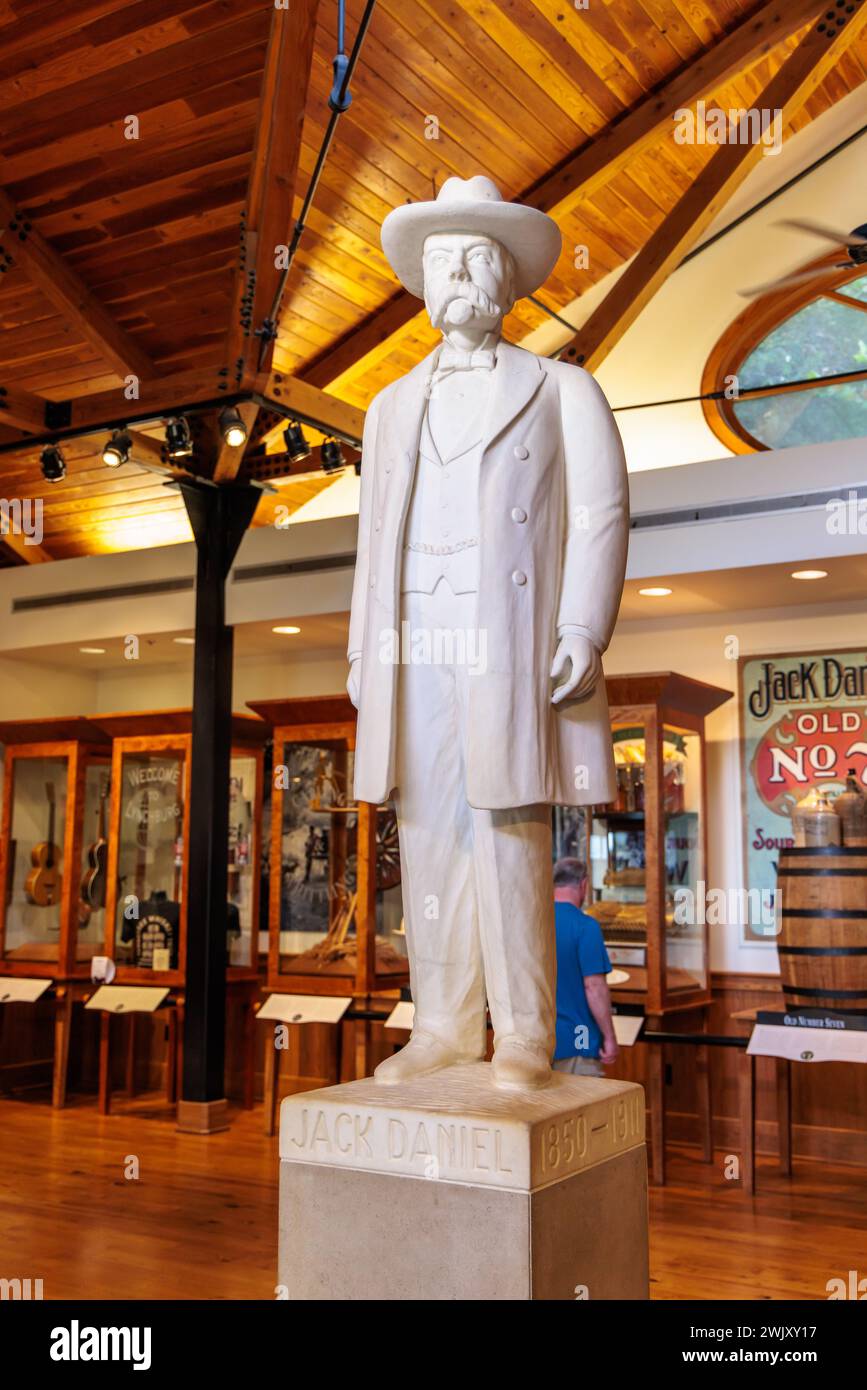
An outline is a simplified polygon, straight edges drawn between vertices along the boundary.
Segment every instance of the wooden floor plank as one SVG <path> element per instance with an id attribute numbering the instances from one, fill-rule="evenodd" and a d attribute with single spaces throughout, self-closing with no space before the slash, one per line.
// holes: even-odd
<path id="1" fill-rule="evenodd" d="M 206 1138 L 178 1133 L 162 1097 L 145 1096 L 128 1103 L 119 1094 L 112 1114 L 100 1118 L 91 1099 L 74 1096 L 68 1109 L 52 1112 L 45 1093 L 35 1091 L 30 1098 L 0 1100 L 0 1277 L 43 1278 L 45 1298 L 273 1299 L 276 1285 L 277 1143 L 263 1136 L 261 1110 L 234 1111 L 231 1130 Z M 783 1177 L 771 1159 L 759 1159 L 757 1196 L 750 1198 L 724 1174 L 725 1155 L 717 1150 L 713 1163 L 703 1163 L 697 1150 L 670 1146 L 665 1189 L 651 1189 L 651 1290 L 653 1299 L 826 1299 L 828 1280 L 865 1268 L 867 1244 L 867 1187 L 862 1169 L 798 1159 L 792 1178 Z M 123 1176 L 132 1155 L 139 1160 L 139 1180 Z"/>

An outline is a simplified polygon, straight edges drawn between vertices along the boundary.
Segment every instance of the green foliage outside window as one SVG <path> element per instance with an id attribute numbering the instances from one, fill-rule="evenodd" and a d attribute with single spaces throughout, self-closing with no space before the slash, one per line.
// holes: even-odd
<path id="1" fill-rule="evenodd" d="M 867 313 L 821 296 L 803 307 L 770 332 L 745 359 L 737 374 L 741 389 L 824 377 L 867 367 Z M 749 400 L 734 401 L 734 412 L 739 422 L 754 438 L 773 448 L 867 436 L 867 381 L 855 381 Z M 867 275 L 840 288 L 848 295 L 867 302 Z"/>

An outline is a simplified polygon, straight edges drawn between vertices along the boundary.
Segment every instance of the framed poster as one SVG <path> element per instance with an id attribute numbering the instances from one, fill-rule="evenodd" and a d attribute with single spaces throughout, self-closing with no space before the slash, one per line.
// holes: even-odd
<path id="1" fill-rule="evenodd" d="M 853 768 L 860 785 L 867 787 L 867 647 L 854 647 L 850 649 L 740 657 L 739 662 L 739 710 L 745 875 L 750 911 L 743 916 L 743 942 L 773 944 L 776 932 L 763 910 L 776 887 L 778 850 L 793 845 L 791 809 L 815 786 L 836 794 L 844 789 L 848 769 Z"/>

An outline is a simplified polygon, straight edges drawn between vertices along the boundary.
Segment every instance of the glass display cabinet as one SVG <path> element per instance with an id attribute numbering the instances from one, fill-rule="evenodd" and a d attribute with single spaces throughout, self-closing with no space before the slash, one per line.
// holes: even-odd
<path id="1" fill-rule="evenodd" d="M 250 707 L 274 729 L 271 820 L 268 988 L 273 991 L 359 996 L 397 989 L 409 981 L 403 932 L 397 828 L 393 809 L 354 801 L 352 790 L 356 716 L 348 696 L 251 702 Z"/>
<path id="2" fill-rule="evenodd" d="M 731 697 L 732 692 L 672 672 L 658 674 L 609 677 L 606 682 L 616 766 L 617 796 L 613 804 L 588 808 L 585 823 L 589 877 L 586 910 L 600 921 L 612 964 L 629 977 L 611 990 L 615 1001 L 642 1005 L 646 1013 L 656 1015 L 706 1004 L 710 999 L 708 931 L 699 896 L 706 878 L 706 799 L 705 717 Z"/>
<path id="3" fill-rule="evenodd" d="M 64 980 L 90 976 L 90 958 L 103 949 L 106 893 L 106 813 L 110 775 L 109 741 L 103 731 L 83 718 L 0 722 L 0 741 L 6 749 L 0 854 L 0 975 L 44 976 Z"/>
<path id="4" fill-rule="evenodd" d="M 104 951 L 115 961 L 118 983 L 182 984 L 184 971 L 188 896 L 189 798 L 192 714 L 188 709 L 100 716 L 96 722 L 113 741 L 107 900 Z M 245 714 L 233 715 L 229 802 L 227 979 L 255 978 L 257 967 L 263 771 L 263 748 L 269 731 L 262 721 Z"/>

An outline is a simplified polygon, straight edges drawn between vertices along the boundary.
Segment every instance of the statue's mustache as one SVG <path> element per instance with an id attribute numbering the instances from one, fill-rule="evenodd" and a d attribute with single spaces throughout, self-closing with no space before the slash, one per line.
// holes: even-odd
<path id="1" fill-rule="evenodd" d="M 482 314 L 496 318 L 501 315 L 500 306 L 480 287 L 473 282 L 469 281 L 459 284 L 453 284 L 444 288 L 434 304 L 430 320 L 435 328 L 440 328 L 444 322 L 449 306 L 457 300 L 463 301 Z"/>

